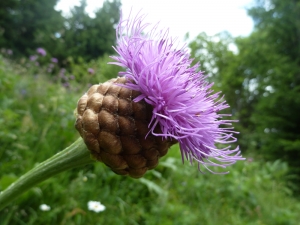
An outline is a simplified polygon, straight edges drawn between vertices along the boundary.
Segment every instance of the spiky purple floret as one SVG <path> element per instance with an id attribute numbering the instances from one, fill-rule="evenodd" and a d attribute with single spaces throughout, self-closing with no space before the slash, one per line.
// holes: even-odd
<path id="1" fill-rule="evenodd" d="M 153 114 L 152 119 L 149 125 L 153 134 L 158 136 L 175 138 L 179 142 L 183 160 L 185 158 L 191 162 L 194 160 L 205 166 L 209 165 L 225 167 L 243 159 L 240 154 L 239 147 L 231 150 L 230 146 L 220 149 L 216 147 L 216 143 L 225 144 L 233 143 L 237 139 L 232 135 L 236 133 L 231 126 L 231 120 L 222 120 L 222 116 L 232 116 L 217 113 L 228 107 L 224 99 L 219 97 L 220 93 L 214 93 L 211 88 L 213 84 L 207 82 L 205 77 L 202 72 L 198 72 L 199 63 L 191 67 L 192 60 L 185 47 L 176 49 L 176 41 L 168 37 L 168 30 L 158 30 L 157 25 L 151 28 L 148 33 L 144 30 L 149 28 L 149 24 L 143 24 L 143 16 L 138 15 L 133 19 L 123 20 L 121 19 L 117 28 L 117 45 L 115 49 L 119 56 L 111 57 L 117 61 L 112 63 L 123 67 L 127 70 L 119 75 L 124 76 L 130 81 L 126 87 L 143 93 L 134 100 L 136 101 L 144 100 L 149 104 L 153 106 Z M 163 133 L 154 133 L 154 128 L 159 125 Z M 221 163 L 213 162 L 217 160 Z M 212 161 L 209 159 L 216 159 Z"/>

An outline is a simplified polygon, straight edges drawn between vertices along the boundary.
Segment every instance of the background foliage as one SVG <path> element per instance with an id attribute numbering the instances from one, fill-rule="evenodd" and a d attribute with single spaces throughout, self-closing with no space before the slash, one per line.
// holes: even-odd
<path id="1" fill-rule="evenodd" d="M 248 10 L 255 23 L 255 30 L 247 37 L 232 38 L 228 33 L 222 33 L 212 37 L 202 33 L 190 42 L 191 56 L 201 63 L 201 69 L 207 72 L 209 81 L 215 82 L 215 90 L 223 92 L 234 118 L 240 121 L 234 125 L 239 132 L 238 143 L 247 159 L 231 167 L 228 175 L 199 174 L 196 166 L 182 165 L 178 146 L 174 146 L 162 160 L 157 169 L 148 172 L 144 178 L 137 180 L 116 175 L 100 163 L 69 171 L 49 179 L 25 194 L 0 213 L 1 225 L 28 224 L 177 224 L 250 224 L 298 225 L 300 219 L 299 184 L 300 130 L 298 113 L 300 109 L 300 16 L 300 1 L 270 0 L 257 0 L 254 6 Z M 57 1 L 18 0 L 0 1 L 0 169 L 0 190 L 4 189 L 18 177 L 37 163 L 51 156 L 71 143 L 79 136 L 74 128 L 74 118 L 73 111 L 79 98 L 91 84 L 102 82 L 116 76 L 119 70 L 116 66 L 107 64 L 115 41 L 114 27 L 119 17 L 120 1 L 106 1 L 101 9 L 96 12 L 95 19 L 88 16 L 84 10 L 85 1 L 73 9 L 71 15 L 66 18 L 53 9 Z M 106 210 L 98 214 L 88 210 L 86 203 L 91 200 L 99 201 L 106 206 Z M 51 207 L 51 211 L 40 211 L 39 206 L 44 203 Z M 36 52 L 37 47 L 46 50 L 46 56 Z"/>
<path id="2" fill-rule="evenodd" d="M 300 153 L 300 118 L 298 114 L 300 107 L 300 22 L 299 14 L 300 8 L 300 1 L 292 1 L 274 0 L 268 1 L 258 0 L 255 6 L 247 11 L 255 23 L 255 29 L 249 37 L 240 37 L 234 39 L 226 34 L 220 34 L 213 37 L 208 37 L 204 34 L 200 34 L 197 38 L 190 43 L 193 57 L 202 62 L 202 70 L 212 71 L 211 78 L 225 95 L 234 116 L 239 120 L 238 129 L 241 133 L 239 137 L 239 144 L 244 151 L 249 151 L 268 160 L 280 159 L 286 161 L 290 168 L 291 174 L 298 174 L 292 178 L 298 187 L 299 183 L 300 167 L 299 161 Z M 229 50 L 232 45 L 237 47 L 235 51 Z"/>
<path id="3" fill-rule="evenodd" d="M 0 48 L 11 49 L 14 53 L 14 57 L 26 56 L 34 52 L 37 48 L 42 47 L 48 52 L 50 51 L 53 57 L 58 58 L 60 62 L 67 64 L 67 58 L 71 57 L 76 60 L 83 59 L 87 61 L 104 55 L 106 53 L 114 53 L 111 47 L 115 42 L 115 31 L 114 26 L 118 21 L 120 14 L 120 8 L 121 4 L 119 0 L 109 1 L 105 1 L 102 8 L 98 9 L 95 13 L 94 19 L 88 15 L 85 10 L 86 4 L 86 0 L 81 0 L 81 6 L 75 6 L 71 11 L 71 15 L 67 17 L 63 17 L 60 12 L 55 10 L 54 7 L 59 0 L 7 0 L 0 3 Z"/>

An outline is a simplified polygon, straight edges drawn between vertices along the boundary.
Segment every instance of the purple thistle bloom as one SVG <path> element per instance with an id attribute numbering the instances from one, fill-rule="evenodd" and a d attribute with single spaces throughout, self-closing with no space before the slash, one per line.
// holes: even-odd
<path id="1" fill-rule="evenodd" d="M 95 73 L 94 69 L 90 68 L 88 68 L 88 73 L 93 74 Z"/>
<path id="2" fill-rule="evenodd" d="M 58 59 L 56 58 L 51 58 L 51 62 L 56 63 L 58 63 Z"/>
<path id="3" fill-rule="evenodd" d="M 45 49 L 41 48 L 37 48 L 36 52 L 41 55 L 44 56 L 46 56 L 47 53 L 46 53 Z"/>
<path id="4" fill-rule="evenodd" d="M 152 134 L 166 138 L 173 138 L 179 141 L 182 157 L 182 161 L 185 158 L 192 163 L 195 159 L 201 165 L 207 168 L 207 166 L 219 166 L 224 168 L 235 163 L 238 160 L 244 160 L 240 154 L 239 147 L 233 149 L 229 146 L 223 148 L 219 148 L 215 145 L 222 144 L 229 144 L 236 141 L 234 134 L 239 133 L 234 131 L 231 123 L 237 121 L 227 120 L 222 120 L 222 116 L 232 116 L 227 114 L 217 114 L 222 110 L 229 107 L 219 93 L 214 93 L 211 88 L 214 84 L 206 82 L 204 74 L 198 71 L 199 64 L 192 66 L 190 56 L 185 47 L 176 49 L 176 41 L 168 36 L 168 30 L 158 30 L 158 26 L 151 26 L 148 33 L 144 30 L 149 28 L 149 24 L 143 24 L 144 16 L 137 15 L 134 19 L 123 20 L 121 19 L 117 28 L 117 45 L 115 49 L 118 55 L 111 57 L 117 61 L 111 63 L 125 68 L 127 72 L 120 72 L 120 76 L 125 76 L 129 82 L 125 86 L 133 90 L 143 93 L 133 101 L 145 100 L 149 104 L 153 106 L 153 114 L 152 119 L 149 125 L 151 129 Z M 154 133 L 154 128 L 159 125 L 163 133 Z"/>
<path id="5" fill-rule="evenodd" d="M 38 57 L 39 56 L 33 55 L 32 54 L 29 58 L 30 61 L 36 61 Z"/>

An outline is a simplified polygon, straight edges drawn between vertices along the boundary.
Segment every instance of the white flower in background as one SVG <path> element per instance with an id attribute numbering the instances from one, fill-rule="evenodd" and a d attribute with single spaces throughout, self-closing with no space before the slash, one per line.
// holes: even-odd
<path id="1" fill-rule="evenodd" d="M 89 201 L 88 204 L 88 209 L 91 211 L 93 211 L 97 213 L 100 212 L 104 211 L 106 208 L 106 207 L 99 202 L 95 201 Z"/>
<path id="2" fill-rule="evenodd" d="M 51 210 L 51 207 L 45 204 L 42 204 L 39 206 L 40 210 L 44 211 L 48 211 Z"/>

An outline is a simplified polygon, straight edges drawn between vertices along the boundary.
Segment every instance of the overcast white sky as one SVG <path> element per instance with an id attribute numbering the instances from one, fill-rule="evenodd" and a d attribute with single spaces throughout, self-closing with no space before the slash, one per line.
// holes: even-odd
<path id="1" fill-rule="evenodd" d="M 136 12 L 142 9 L 142 13 L 147 14 L 146 22 L 156 23 L 160 22 L 162 28 L 170 28 L 170 34 L 177 37 L 182 40 L 185 34 L 189 31 L 191 39 L 201 32 L 205 32 L 209 35 L 213 35 L 222 31 L 227 30 L 234 36 L 246 36 L 250 34 L 253 28 L 253 23 L 251 18 L 247 16 L 246 7 L 251 7 L 252 0 L 121 0 L 122 4 L 122 9 L 124 17 L 128 16 L 131 9 Z M 79 5 L 80 0 L 60 0 L 56 8 L 63 11 L 66 14 L 72 6 Z M 104 0 L 87 0 L 87 12 L 92 15 L 96 9 L 102 6 Z"/>

